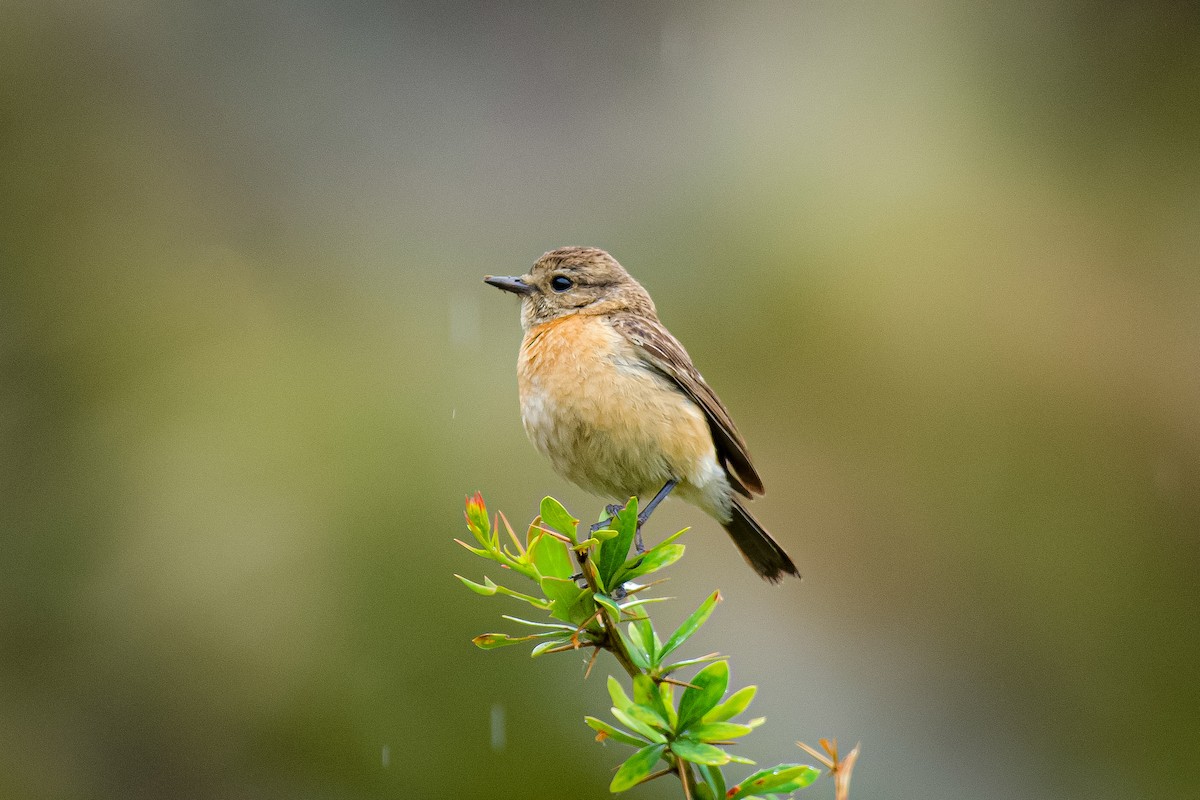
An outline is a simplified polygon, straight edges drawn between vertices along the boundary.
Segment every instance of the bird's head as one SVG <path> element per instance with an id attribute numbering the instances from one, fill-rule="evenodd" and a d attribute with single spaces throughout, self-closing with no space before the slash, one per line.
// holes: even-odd
<path id="1" fill-rule="evenodd" d="M 620 312 L 630 312 L 645 316 L 656 317 L 654 305 L 645 289 L 609 254 L 601 249 L 588 247 L 564 247 L 545 253 L 533 266 L 529 273 L 521 276 L 486 276 L 485 282 L 496 287 L 519 295 L 522 299 L 522 324 L 526 330 L 543 323 L 574 314 L 602 315 Z"/>

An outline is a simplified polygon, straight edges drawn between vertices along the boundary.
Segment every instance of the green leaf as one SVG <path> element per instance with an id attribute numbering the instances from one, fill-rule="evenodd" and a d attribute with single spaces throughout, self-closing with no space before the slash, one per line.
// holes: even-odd
<path id="1" fill-rule="evenodd" d="M 752 685 L 738 690 L 723 702 L 704 715 L 703 722 L 708 723 L 721 722 L 732 718 L 745 711 L 756 694 L 757 687 Z"/>
<path id="2" fill-rule="evenodd" d="M 488 550 L 479 548 L 472 547 L 461 540 L 456 538 L 454 541 L 470 552 L 478 556 L 489 559 L 496 560 Z"/>
<path id="3" fill-rule="evenodd" d="M 620 583 L 659 570 L 680 558 L 684 551 L 682 545 L 673 545 L 675 541 L 690 529 L 684 528 L 660 542 L 642 554 L 635 554 L 628 556 L 615 578 Z"/>
<path id="4" fill-rule="evenodd" d="M 528 626 L 569 632 L 573 633 L 576 629 L 574 626 L 557 623 L 536 622 L 506 614 L 500 616 L 504 619 Z"/>
<path id="5" fill-rule="evenodd" d="M 658 674 L 661 676 L 666 676 L 677 670 L 697 664 L 712 662 L 724 658 L 719 654 L 715 653 L 695 658 L 688 659 L 673 663 L 660 669 Z"/>
<path id="6" fill-rule="evenodd" d="M 664 721 L 666 730 L 672 730 L 674 725 L 661 692 L 662 687 L 647 675 L 639 675 L 634 678 L 633 685 L 634 692 L 633 697 L 634 703 L 651 708 Z"/>
<path id="7" fill-rule="evenodd" d="M 483 584 L 476 583 L 456 574 L 455 576 L 468 588 L 480 595 L 491 596 L 498 594 L 515 598 L 521 600 L 541 609 L 546 610 L 550 608 L 550 601 L 521 593 L 495 583 L 485 576 Z"/>
<path id="8" fill-rule="evenodd" d="M 523 641 L 528 641 L 529 637 L 514 638 L 506 634 L 496 633 L 488 633 L 477 636 L 472 639 L 472 643 L 481 649 L 493 649 L 505 646 L 516 644 Z"/>
<path id="9" fill-rule="evenodd" d="M 634 703 L 626 694 L 624 690 L 616 678 L 610 675 L 607 681 L 607 686 L 613 705 L 620 709 L 624 710 Z"/>
<path id="10" fill-rule="evenodd" d="M 663 646 L 662 659 L 667 656 L 690 638 L 707 620 L 717 605 L 722 599 L 719 591 L 714 591 L 709 597 L 704 600 L 696 610 L 680 625 Z"/>
<path id="11" fill-rule="evenodd" d="M 670 726 L 664 717 L 655 708 L 641 704 L 635 703 L 623 711 L 629 717 L 652 727 L 665 733 L 671 732 Z"/>
<path id="12" fill-rule="evenodd" d="M 591 577 L 595 584 L 595 593 L 601 595 L 607 596 L 607 587 L 598 571 L 595 567 L 596 560 L 594 551 L 592 556 L 588 556 L 591 563 Z M 587 569 L 586 563 L 583 569 Z M 588 581 L 590 586 L 592 581 Z"/>
<path id="13" fill-rule="evenodd" d="M 671 743 L 670 748 L 675 754 L 687 761 L 695 763 L 717 766 L 728 763 L 731 759 L 730 755 L 723 750 L 710 744 L 697 742 L 686 737 L 677 739 Z"/>
<path id="14" fill-rule="evenodd" d="M 472 639 L 472 643 L 481 649 L 495 649 L 537 639 L 560 636 L 562 632 L 556 631 L 549 631 L 518 637 L 512 637 L 506 634 L 496 633 L 482 634 Z"/>
<path id="15" fill-rule="evenodd" d="M 548 650 L 563 646 L 571 643 L 571 637 L 567 635 L 554 640 L 543 642 L 534 647 L 531 653 L 531 658 L 536 658 L 542 655 Z"/>
<path id="16" fill-rule="evenodd" d="M 594 602 L 594 596 L 590 589 L 581 589 L 577 597 L 568 610 L 568 616 L 571 623 L 577 627 L 581 627 L 590 621 L 596 615 L 596 606 Z"/>
<path id="17" fill-rule="evenodd" d="M 666 736 L 652 725 L 638 719 L 628 712 L 614 706 L 610 710 L 614 717 L 626 727 L 649 740 L 662 743 L 666 741 Z M 639 707 L 631 705 L 629 710 Z"/>
<path id="18" fill-rule="evenodd" d="M 674 702 L 674 685 L 664 682 L 658 684 L 659 695 L 662 701 L 666 716 L 671 725 L 672 730 L 676 730 L 678 726 L 678 717 Z"/>
<path id="19" fill-rule="evenodd" d="M 621 610 L 627 614 L 631 614 L 635 609 L 649 604 L 665 602 L 675 599 L 674 597 L 661 596 L 663 597 L 643 597 L 620 604 Z"/>
<path id="20" fill-rule="evenodd" d="M 635 753 L 620 766 L 610 785 L 610 792 L 615 793 L 626 791 L 639 783 L 653 772 L 655 766 L 662 756 L 666 746 L 660 743 L 645 747 Z"/>
<path id="21" fill-rule="evenodd" d="M 594 597 L 596 603 L 608 611 L 614 621 L 619 621 L 621 612 L 619 606 L 609 596 L 602 594 L 596 594 Z"/>
<path id="22" fill-rule="evenodd" d="M 555 498 L 548 496 L 542 499 L 540 507 L 540 513 L 543 523 L 569 538 L 573 543 L 577 541 L 576 536 L 577 525 L 579 521 L 572 516 Z"/>
<path id="23" fill-rule="evenodd" d="M 714 797 L 718 800 L 723 800 L 726 794 L 726 786 L 723 774 L 719 766 L 714 766 L 701 764 L 697 766 L 701 777 L 710 788 Z"/>
<path id="24" fill-rule="evenodd" d="M 543 532 L 532 544 L 529 551 L 532 561 L 542 577 L 569 578 L 573 573 L 570 555 L 567 545 L 556 537 L 548 533 Z"/>
<path id="25" fill-rule="evenodd" d="M 621 610 L 623 615 L 630 620 L 631 624 L 639 629 L 638 638 L 647 648 L 649 652 L 657 652 L 660 646 L 647 611 L 639 606 L 657 598 L 646 598 L 645 600 L 633 601 L 622 605 Z"/>
<path id="26" fill-rule="evenodd" d="M 632 496 L 624 509 L 617 514 L 610 526 L 618 534 L 602 544 L 600 551 L 597 568 L 605 586 L 612 587 L 616 585 L 612 579 L 623 566 L 636 532 L 637 498 Z"/>
<path id="27" fill-rule="evenodd" d="M 496 592 L 498 594 L 510 597 L 526 602 L 535 607 L 544 610 L 549 610 L 551 605 L 550 600 L 535 597 L 511 590 L 502 585 L 496 585 Z"/>
<path id="28" fill-rule="evenodd" d="M 629 623 L 628 630 L 630 639 L 645 655 L 646 665 L 641 669 L 649 669 L 656 664 L 655 655 L 655 643 L 653 633 L 648 621 L 638 621 Z"/>
<path id="29" fill-rule="evenodd" d="M 615 631 L 621 639 L 633 663 L 641 670 L 650 670 L 650 665 L 649 657 L 638 641 L 630 639 L 618 629 Z"/>
<path id="30" fill-rule="evenodd" d="M 747 797 L 771 794 L 788 794 L 811 784 L 821 775 L 820 771 L 813 767 L 805 765 L 782 764 L 753 774 L 731 788 L 727 796 L 728 800 L 740 800 Z"/>
<path id="31" fill-rule="evenodd" d="M 688 731 L 688 736 L 697 740 L 707 742 L 725 741 L 749 734 L 754 730 L 751 726 L 725 722 L 715 722 L 693 725 Z"/>
<path id="32" fill-rule="evenodd" d="M 647 551 L 648 553 L 660 548 L 665 547 L 673 543 L 691 529 L 686 527 L 672 534 L 661 541 Z"/>
<path id="33" fill-rule="evenodd" d="M 673 544 L 665 547 L 657 547 L 640 556 L 630 560 L 627 565 L 620 569 L 614 579 L 619 584 L 660 570 L 680 559 L 685 551 L 685 545 Z"/>
<path id="34" fill-rule="evenodd" d="M 540 583 L 543 592 L 551 602 L 551 614 L 556 618 L 566 622 L 572 622 L 578 624 L 572 617 L 571 610 L 573 606 L 583 592 L 573 581 L 567 578 L 549 577 L 543 577 Z"/>
<path id="35" fill-rule="evenodd" d="M 497 586 L 485 577 L 486 584 L 479 584 L 455 573 L 455 577 L 459 579 L 467 588 L 476 593 L 485 596 L 492 596 L 496 594 Z"/>
<path id="36" fill-rule="evenodd" d="M 618 742 L 640 748 L 645 746 L 648 742 L 638 738 L 607 723 L 594 717 L 586 716 L 584 721 L 587 725 L 608 738 Z"/>
<path id="37" fill-rule="evenodd" d="M 678 712 L 679 720 L 676 730 L 685 731 L 693 724 L 697 722 L 720 701 L 727 688 L 729 673 L 727 661 L 717 661 L 700 670 L 689 682 L 690 686 L 684 692 L 681 698 Z"/>

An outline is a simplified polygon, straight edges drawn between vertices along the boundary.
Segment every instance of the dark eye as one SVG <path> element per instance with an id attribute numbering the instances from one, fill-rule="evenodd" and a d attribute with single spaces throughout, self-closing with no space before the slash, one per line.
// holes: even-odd
<path id="1" fill-rule="evenodd" d="M 568 278 L 562 275 L 554 277 L 551 281 L 551 286 L 554 291 L 559 292 L 563 292 L 568 290 L 573 287 L 573 282 Z"/>

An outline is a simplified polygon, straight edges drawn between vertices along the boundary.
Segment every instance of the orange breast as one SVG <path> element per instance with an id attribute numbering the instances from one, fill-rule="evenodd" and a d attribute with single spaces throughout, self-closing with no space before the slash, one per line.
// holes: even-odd
<path id="1" fill-rule="evenodd" d="M 619 500 L 654 493 L 671 477 L 681 481 L 681 495 L 710 494 L 717 478 L 724 485 L 724 474 L 717 464 L 710 432 L 702 411 L 674 383 L 642 362 L 635 349 L 600 316 L 573 315 L 540 325 L 526 332 L 517 367 L 523 422 L 530 439 L 562 475 L 593 493 Z"/>

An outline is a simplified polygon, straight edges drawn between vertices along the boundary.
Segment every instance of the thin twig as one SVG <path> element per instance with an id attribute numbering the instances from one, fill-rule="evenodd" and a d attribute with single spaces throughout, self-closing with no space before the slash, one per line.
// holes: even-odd
<path id="1" fill-rule="evenodd" d="M 598 646 L 593 646 L 593 651 L 586 668 L 584 677 L 585 681 L 589 676 L 592 669 L 597 660 L 601 648 Z"/>
<path id="2" fill-rule="evenodd" d="M 539 525 L 530 525 L 531 528 L 542 532 L 568 545 L 572 544 L 571 540 L 567 537 L 549 528 L 543 527 Z"/>
<path id="3" fill-rule="evenodd" d="M 669 581 L 670 579 L 666 577 L 657 579 L 646 584 L 639 585 L 635 588 L 626 592 L 626 596 L 632 596 L 637 593 L 652 587 Z"/>
<path id="4" fill-rule="evenodd" d="M 525 555 L 525 548 L 523 543 L 519 540 L 510 524 L 504 515 L 503 512 L 497 511 L 497 514 L 500 520 L 503 521 L 505 527 L 510 537 L 516 546 L 521 555 Z"/>
<path id="5" fill-rule="evenodd" d="M 691 800 L 691 792 L 688 779 L 690 770 L 685 767 L 685 762 L 682 758 L 676 757 L 676 764 L 684 791 L 685 800 Z"/>
<path id="6" fill-rule="evenodd" d="M 651 774 L 642 779 L 637 785 L 643 784 L 672 773 L 675 771 L 673 767 L 667 767 Z"/>
<path id="7" fill-rule="evenodd" d="M 590 617 L 573 632 L 570 638 L 576 647 L 580 646 L 580 635 L 586 631 L 587 626 L 591 624 L 594 620 L 602 623 L 599 610 Z"/>

